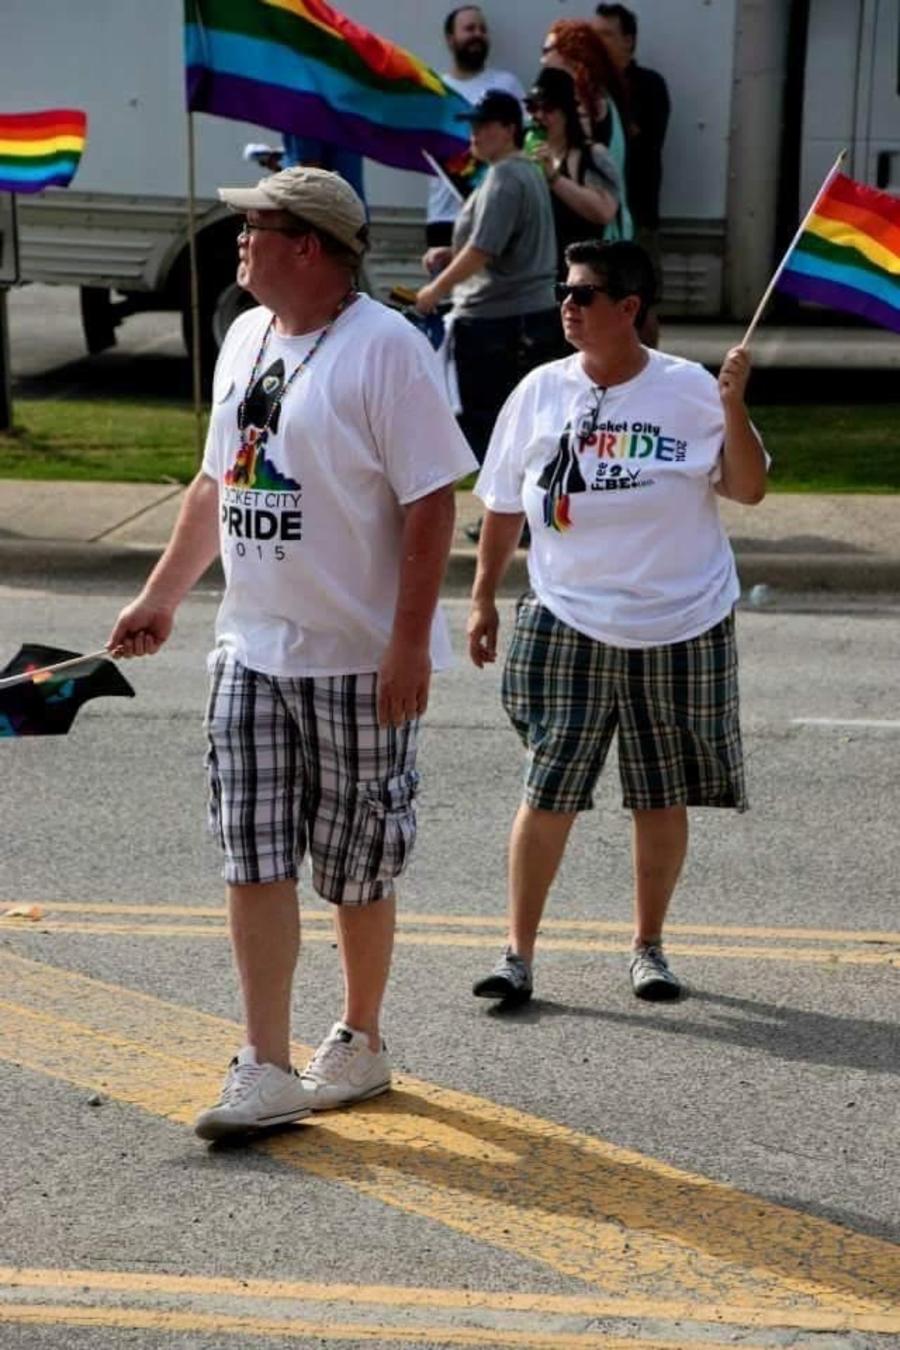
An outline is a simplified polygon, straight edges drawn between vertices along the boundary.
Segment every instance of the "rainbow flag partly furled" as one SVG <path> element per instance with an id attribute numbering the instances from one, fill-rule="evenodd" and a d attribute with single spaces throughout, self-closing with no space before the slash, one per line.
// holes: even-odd
<path id="1" fill-rule="evenodd" d="M 900 333 L 900 199 L 837 174 L 825 184 L 800 237 L 789 256 L 777 284 L 779 289 L 792 296 L 858 315 Z"/>
<path id="2" fill-rule="evenodd" d="M 459 155 L 468 146 L 468 128 L 454 118 L 470 106 L 417 57 L 359 25 L 320 0 L 185 0 L 185 44 L 188 109 L 204 111 L 322 140 L 398 168 L 428 172 L 423 148 L 441 162 Z"/>
<path id="3" fill-rule="evenodd" d="M 0 114 L 0 192 L 34 193 L 51 186 L 67 186 L 76 172 L 85 145 L 87 120 L 84 112 L 71 109 L 56 109 L 46 111 L 12 114 Z"/>

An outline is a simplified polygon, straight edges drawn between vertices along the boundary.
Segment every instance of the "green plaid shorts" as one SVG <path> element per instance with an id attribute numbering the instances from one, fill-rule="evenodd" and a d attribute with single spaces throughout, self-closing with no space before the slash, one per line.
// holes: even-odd
<path id="1" fill-rule="evenodd" d="M 502 703 L 526 748 L 525 801 L 536 809 L 575 813 L 593 807 L 593 791 L 608 754 L 614 731 L 618 731 L 618 757 L 625 809 L 656 809 L 678 805 L 747 808 L 740 732 L 736 649 L 733 613 L 696 638 L 677 643 L 637 649 L 616 648 L 588 637 L 558 620 L 534 595 L 521 599 L 503 674 Z"/>

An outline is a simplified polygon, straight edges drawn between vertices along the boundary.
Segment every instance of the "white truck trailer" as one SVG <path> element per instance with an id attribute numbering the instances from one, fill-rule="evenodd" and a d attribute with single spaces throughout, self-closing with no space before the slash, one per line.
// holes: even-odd
<path id="1" fill-rule="evenodd" d="M 751 314 L 782 245 L 841 147 L 848 147 L 851 177 L 900 193 L 900 0 L 631 0 L 640 23 L 639 58 L 665 75 L 673 99 L 662 195 L 665 314 L 739 320 Z M 94 352 L 115 341 L 115 325 L 137 309 L 178 309 L 190 327 L 187 239 L 187 117 L 184 109 L 181 0 L 4 0 L 0 12 L 0 110 L 10 112 L 62 106 L 83 107 L 90 118 L 87 148 L 72 187 L 18 198 L 21 280 L 80 286 L 87 347 Z M 203 115 L 195 116 L 201 300 L 204 346 L 210 355 L 234 301 L 235 223 L 215 200 L 216 185 L 255 181 L 261 171 L 241 158 L 247 141 L 278 142 L 277 132 Z M 418 281 L 427 178 L 365 163 L 375 245 L 368 279 L 377 294 L 393 283 Z M 484 0 L 493 38 L 492 63 L 514 70 L 527 86 L 537 67 L 542 37 L 552 18 L 589 16 L 592 0 Z M 343 12 L 446 69 L 443 22 L 450 0 L 339 0 Z"/>

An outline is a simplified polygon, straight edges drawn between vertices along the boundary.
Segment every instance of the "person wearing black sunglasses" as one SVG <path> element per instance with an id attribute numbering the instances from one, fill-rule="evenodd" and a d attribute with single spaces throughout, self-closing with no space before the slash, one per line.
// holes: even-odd
<path id="1" fill-rule="evenodd" d="M 744 407 L 750 359 L 741 346 L 728 352 L 717 381 L 699 365 L 642 346 L 637 330 L 653 297 L 654 275 L 649 255 L 633 242 L 571 244 L 567 279 L 556 286 L 566 338 L 576 353 L 533 371 L 517 387 L 500 414 L 475 491 L 486 507 L 468 628 L 470 657 L 478 668 L 496 660 L 499 623 L 495 596 L 526 517 L 534 540 L 528 558 L 531 591 L 520 601 L 503 675 L 503 704 L 527 751 L 526 786 L 509 842 L 509 945 L 492 971 L 472 987 L 477 997 L 523 1001 L 531 997 L 533 950 L 545 903 L 577 814 L 587 809 L 615 732 L 624 805 L 632 814 L 635 930 L 629 973 L 634 994 L 645 999 L 677 999 L 682 988 L 662 949 L 663 925 L 688 847 L 688 806 L 747 808 L 739 722 L 733 607 L 740 593 L 733 554 L 719 519 L 716 495 L 752 505 L 765 496 L 768 457 Z"/>
<path id="2" fill-rule="evenodd" d="M 532 134 L 526 138 L 526 153 L 542 169 L 550 190 L 557 244 L 557 274 L 561 279 L 566 273 L 565 251 L 568 245 L 588 237 L 603 237 L 607 226 L 615 220 L 620 209 L 622 187 L 618 173 L 607 149 L 588 140 L 581 122 L 574 79 L 569 72 L 560 68 L 546 67 L 540 70 L 526 98 L 526 108 L 531 116 Z"/>

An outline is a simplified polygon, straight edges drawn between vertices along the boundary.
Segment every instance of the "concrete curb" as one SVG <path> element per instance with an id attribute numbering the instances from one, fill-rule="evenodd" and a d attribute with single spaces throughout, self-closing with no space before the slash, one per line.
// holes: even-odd
<path id="1" fill-rule="evenodd" d="M 109 582 L 118 585 L 140 586 L 162 553 L 162 548 L 154 545 L 135 545 L 131 546 L 35 539 L 0 540 L 0 582 L 26 582 L 70 589 L 80 584 Z M 223 579 L 221 569 L 217 562 L 203 577 L 204 584 L 221 587 Z"/>
<path id="2" fill-rule="evenodd" d="M 863 555 L 765 552 L 755 548 L 749 552 L 735 551 L 740 580 L 744 589 L 760 584 L 792 591 L 816 590 L 856 592 L 887 592 L 900 590 L 900 559 L 881 555 Z M 471 587 L 475 569 L 475 550 L 454 550 L 449 561 L 444 590 L 467 593 Z M 503 592 L 518 594 L 527 587 L 526 555 L 521 551 L 513 559 L 504 582 Z"/>
<path id="3" fill-rule="evenodd" d="M 139 587 L 162 552 L 158 546 L 119 545 L 8 538 L 0 540 L 0 582 L 25 581 L 59 588 L 88 583 L 96 586 L 106 582 Z M 900 557 L 877 555 L 764 552 L 755 547 L 751 552 L 735 551 L 743 588 L 759 584 L 795 591 L 816 590 L 867 593 L 900 592 Z M 474 577 L 476 556 L 475 549 L 456 549 L 451 552 L 443 592 L 455 596 L 468 594 Z M 526 554 L 522 551 L 514 557 L 501 590 L 507 595 L 517 595 L 527 588 Z M 217 562 L 205 575 L 201 583 L 208 587 L 222 587 L 222 570 Z"/>

